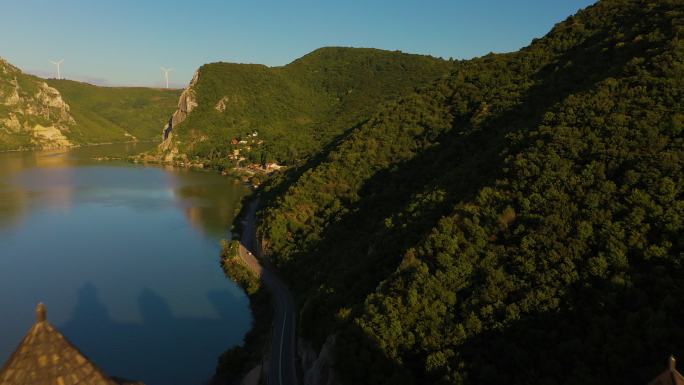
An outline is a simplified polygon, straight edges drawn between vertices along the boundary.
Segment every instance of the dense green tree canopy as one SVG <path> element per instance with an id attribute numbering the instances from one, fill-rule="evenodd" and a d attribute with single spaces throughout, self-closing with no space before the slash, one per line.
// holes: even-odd
<path id="1" fill-rule="evenodd" d="M 174 139 L 182 153 L 193 159 L 201 159 L 206 164 L 224 167 L 232 165 L 227 158 L 235 148 L 230 145 L 232 139 L 250 139 L 249 148 L 242 147 L 242 155 L 252 162 L 274 162 L 293 164 L 314 152 L 348 128 L 358 124 L 367 118 L 377 106 L 386 101 L 446 74 L 451 66 L 450 62 L 426 56 L 405 54 L 398 52 L 369 49 L 331 47 L 319 49 L 285 66 L 275 67 L 248 64 L 214 63 L 202 66 L 198 71 L 197 83 L 191 86 L 198 105 L 174 131 Z M 257 132 L 258 138 L 250 137 L 253 132 Z"/>
<path id="2" fill-rule="evenodd" d="M 417 92 L 384 104 L 367 122 L 352 129 L 305 164 L 271 181 L 263 190 L 264 202 L 259 233 L 267 253 L 290 279 L 302 306 L 301 333 L 320 344 L 329 334 L 337 334 L 337 373 L 349 383 L 562 384 L 645 383 L 661 370 L 667 354 L 684 354 L 684 332 L 680 326 L 684 296 L 684 3 L 680 0 L 603 0 L 554 27 L 550 33 L 519 52 L 489 56 L 455 63 L 450 75 Z"/>

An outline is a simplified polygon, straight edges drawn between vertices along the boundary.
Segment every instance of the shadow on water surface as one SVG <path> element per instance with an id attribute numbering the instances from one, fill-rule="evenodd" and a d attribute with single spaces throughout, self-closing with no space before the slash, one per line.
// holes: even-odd
<path id="1" fill-rule="evenodd" d="M 112 319 L 107 308 L 101 301 L 96 287 L 88 282 L 79 289 L 77 302 L 70 320 L 61 325 L 60 330 L 82 351 L 108 374 L 144 381 L 148 385 L 182 384 L 187 385 L 207 383 L 214 371 L 218 356 L 226 349 L 241 342 L 243 329 L 233 327 L 235 316 L 231 309 L 235 309 L 235 304 L 231 303 L 232 295 L 227 291 L 211 291 L 206 295 L 219 315 L 218 319 L 183 317 L 174 316 L 167 301 L 153 290 L 145 287 L 138 296 L 137 301 L 142 319 L 141 323 L 118 322 Z"/>

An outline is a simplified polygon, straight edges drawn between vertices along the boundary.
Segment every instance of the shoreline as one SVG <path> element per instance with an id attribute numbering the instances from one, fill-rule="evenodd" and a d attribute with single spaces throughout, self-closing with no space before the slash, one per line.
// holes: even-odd
<path id="1" fill-rule="evenodd" d="M 45 151 L 66 150 L 89 147 L 103 146 L 110 145 L 121 144 L 144 143 L 150 143 L 155 141 L 153 140 L 128 140 L 130 141 L 112 142 L 91 143 L 83 144 L 78 144 L 70 146 L 46 147 L 28 147 L 24 148 L 12 149 L 0 150 L 0 154 L 5 153 L 25 152 L 36 151 Z"/>
<path id="2" fill-rule="evenodd" d="M 260 378 L 265 372 L 268 380 L 279 385 L 291 385 L 298 384 L 297 371 L 297 351 L 296 328 L 298 314 L 294 299 L 287 286 L 270 267 L 267 261 L 261 261 L 256 258 L 258 254 L 258 243 L 256 237 L 256 212 L 260 197 L 247 195 L 240 214 L 235 220 L 241 226 L 239 240 L 233 240 L 227 248 L 224 242 L 222 257 L 222 265 L 227 276 L 239 284 L 247 293 L 250 299 L 250 308 L 254 309 L 255 322 L 254 327 L 245 338 L 245 345 L 241 347 L 251 355 L 242 356 L 241 366 L 244 370 L 240 374 L 240 378 L 258 382 L 257 370 Z M 255 318 L 266 310 L 264 306 L 272 308 L 270 324 L 268 328 L 264 328 L 264 319 Z M 248 336 L 257 338 L 262 343 L 249 345 Z M 264 296 L 249 295 L 267 292 L 268 301 L 264 301 Z M 217 367 L 218 374 L 222 367 Z M 267 362 L 268 368 L 264 367 Z"/>
<path id="3" fill-rule="evenodd" d="M 266 383 L 266 366 L 269 361 L 268 353 L 273 342 L 273 324 L 275 316 L 275 299 L 264 283 L 261 275 L 262 271 L 261 266 L 251 266 L 240 255 L 249 232 L 246 227 L 250 226 L 249 218 L 252 213 L 257 199 L 253 192 L 244 196 L 240 203 L 239 212 L 234 219 L 230 234 L 232 239 L 228 241 L 222 241 L 220 264 L 226 278 L 232 281 L 240 287 L 248 298 L 252 319 L 251 329 L 246 333 L 241 344 L 228 349 L 219 356 L 215 374 L 212 380 L 211 384 L 235 383 L 253 385 Z"/>
<path id="4" fill-rule="evenodd" d="M 181 169 L 209 172 L 215 172 L 223 176 L 233 177 L 239 179 L 245 183 L 250 189 L 255 190 L 268 178 L 275 172 L 257 171 L 243 167 L 233 167 L 221 169 L 216 167 L 208 166 L 204 163 L 199 161 L 195 162 L 189 161 L 168 161 L 162 160 L 160 156 L 155 156 L 145 152 L 134 155 L 131 155 L 119 158 L 109 157 L 102 161 L 113 160 L 125 160 L 136 164 L 164 166 Z"/>

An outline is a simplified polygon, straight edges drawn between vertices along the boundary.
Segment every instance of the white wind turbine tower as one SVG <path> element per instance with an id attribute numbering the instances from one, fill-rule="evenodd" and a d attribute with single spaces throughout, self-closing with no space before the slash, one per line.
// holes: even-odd
<path id="1" fill-rule="evenodd" d="M 168 90 L 169 86 L 169 73 L 174 69 L 169 69 L 162 67 L 161 68 L 161 69 L 164 73 L 164 75 L 166 83 L 166 87 Z"/>
<path id="2" fill-rule="evenodd" d="M 62 62 L 63 64 L 64 59 L 62 59 L 58 61 L 49 61 L 53 64 L 56 65 L 57 69 L 57 79 L 61 79 L 61 73 L 60 69 Z"/>

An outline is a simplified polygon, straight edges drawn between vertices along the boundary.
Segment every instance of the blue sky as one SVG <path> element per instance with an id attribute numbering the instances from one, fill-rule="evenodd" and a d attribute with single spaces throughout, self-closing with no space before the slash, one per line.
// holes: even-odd
<path id="1" fill-rule="evenodd" d="M 0 56 L 28 72 L 49 76 L 55 71 L 49 61 L 64 58 L 62 73 L 64 77 L 103 84 L 159 86 L 163 81 L 160 66 L 172 67 L 172 84 L 184 86 L 198 67 L 207 62 L 224 61 L 283 65 L 317 48 L 324 46 L 371 47 L 444 57 L 469 58 L 492 52 L 512 51 L 529 44 L 532 38 L 544 35 L 553 25 L 595 1 L 591 0 L 353 0 L 183 0 L 119 0 L 115 1 L 85 0 L 15 0 L 3 2 L 0 11 Z"/>

